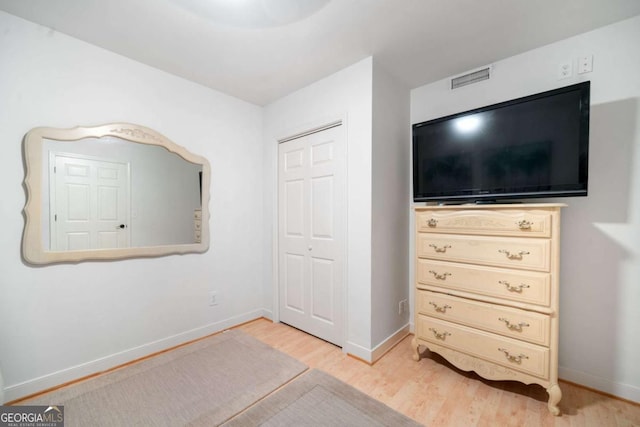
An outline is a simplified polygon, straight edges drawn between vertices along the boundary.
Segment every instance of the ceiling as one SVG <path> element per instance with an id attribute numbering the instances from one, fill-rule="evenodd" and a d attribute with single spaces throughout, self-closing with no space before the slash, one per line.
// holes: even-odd
<path id="1" fill-rule="evenodd" d="M 473 69 L 525 51 L 640 14 L 640 0 L 287 0 L 0 0 L 0 9 L 154 67 L 258 105 L 264 105 L 369 56 L 390 73 L 412 88 Z M 244 11 L 231 8 L 225 1 L 240 7 L 246 2 L 250 7 Z"/>

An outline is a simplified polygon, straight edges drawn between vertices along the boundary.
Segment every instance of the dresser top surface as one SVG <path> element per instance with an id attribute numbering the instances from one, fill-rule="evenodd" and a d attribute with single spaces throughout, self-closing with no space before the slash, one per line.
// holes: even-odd
<path id="1" fill-rule="evenodd" d="M 562 203 L 519 203 L 497 204 L 480 204 L 470 203 L 468 204 L 436 205 L 413 206 L 413 208 L 416 212 L 428 210 L 487 210 L 510 209 L 517 210 L 540 209 L 557 209 L 567 207 L 567 205 Z"/>

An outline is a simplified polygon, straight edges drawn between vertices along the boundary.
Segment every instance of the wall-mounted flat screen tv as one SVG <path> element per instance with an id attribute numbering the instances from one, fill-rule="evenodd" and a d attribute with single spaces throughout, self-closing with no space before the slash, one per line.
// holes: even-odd
<path id="1" fill-rule="evenodd" d="M 573 85 L 412 125 L 413 147 L 413 189 L 415 202 L 488 202 L 504 199 L 519 199 L 542 197 L 587 196 L 588 177 L 589 117 L 590 103 L 590 81 Z"/>

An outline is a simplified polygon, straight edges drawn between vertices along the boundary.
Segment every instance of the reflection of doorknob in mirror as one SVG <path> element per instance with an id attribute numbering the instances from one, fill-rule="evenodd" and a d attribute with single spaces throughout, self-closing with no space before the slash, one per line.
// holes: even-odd
<path id="1" fill-rule="evenodd" d="M 127 227 L 128 226 L 124 224 L 120 224 L 120 225 L 115 228 L 118 229 L 123 229 Z"/>

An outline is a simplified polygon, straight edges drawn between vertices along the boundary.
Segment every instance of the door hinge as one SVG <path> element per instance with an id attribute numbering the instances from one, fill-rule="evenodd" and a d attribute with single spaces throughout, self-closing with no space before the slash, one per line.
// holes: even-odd
<path id="1" fill-rule="evenodd" d="M 54 221 L 57 221 L 57 214 L 54 214 Z"/>

